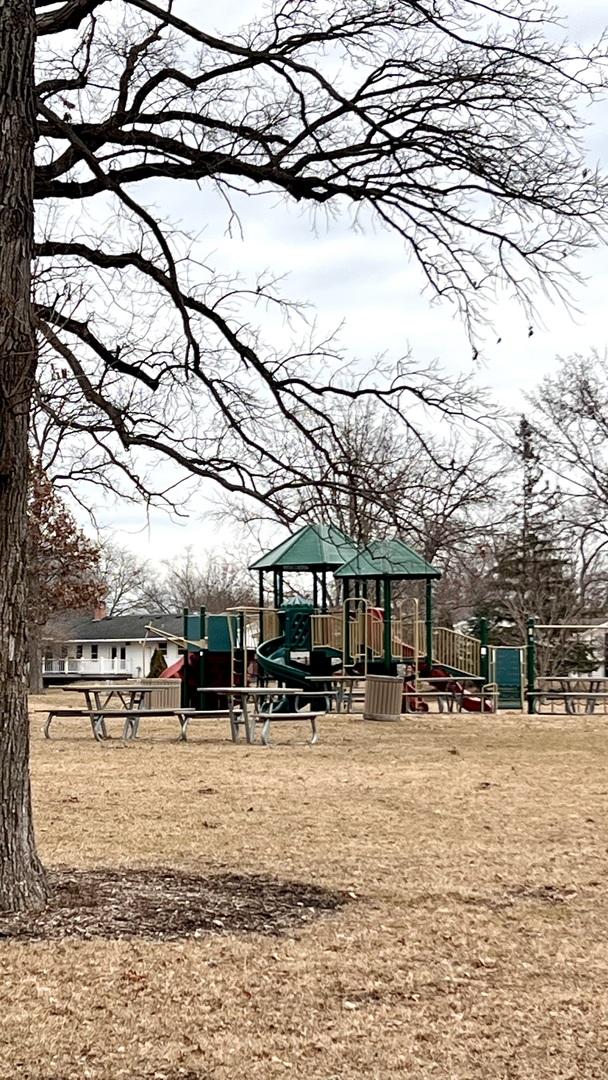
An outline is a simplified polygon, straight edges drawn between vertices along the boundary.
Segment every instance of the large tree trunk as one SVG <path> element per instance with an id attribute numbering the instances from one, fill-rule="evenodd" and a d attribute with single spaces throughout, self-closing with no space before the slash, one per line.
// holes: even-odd
<path id="1" fill-rule="evenodd" d="M 26 689 L 27 653 L 26 624 L 26 504 L 29 408 L 36 368 L 36 344 L 31 302 L 31 267 L 33 248 L 33 195 L 35 123 L 33 70 L 35 30 L 34 0 L 1 0 L 0 5 L 0 910 L 21 910 L 41 905 L 45 896 L 45 877 L 36 854 L 31 811 L 29 768 L 29 730 Z"/>

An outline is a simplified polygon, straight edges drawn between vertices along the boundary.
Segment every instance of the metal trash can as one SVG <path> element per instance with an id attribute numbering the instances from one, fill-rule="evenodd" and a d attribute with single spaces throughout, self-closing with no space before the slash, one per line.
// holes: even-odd
<path id="1" fill-rule="evenodd" d="M 151 688 L 146 694 L 142 708 L 157 709 L 166 708 L 171 709 L 178 709 L 181 704 L 181 679 L 144 678 L 136 680 L 139 685 Z M 128 680 L 124 683 L 128 689 Z"/>
<path id="2" fill-rule="evenodd" d="M 402 676 L 386 676 L 368 675 L 366 680 L 363 718 L 367 720 L 384 721 L 398 721 L 401 717 L 402 698 L 404 685 Z"/>

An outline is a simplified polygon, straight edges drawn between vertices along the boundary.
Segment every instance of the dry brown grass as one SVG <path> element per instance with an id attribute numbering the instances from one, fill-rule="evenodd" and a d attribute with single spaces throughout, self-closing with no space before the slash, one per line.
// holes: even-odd
<path id="1" fill-rule="evenodd" d="M 48 866 L 71 869 L 172 867 L 185 874 L 236 874 L 307 883 L 355 894 L 350 903 L 278 938 L 257 933 L 208 933 L 179 940 L 4 941 L 0 946 L 0 1077 L 45 1080 L 222 1080 L 297 1077 L 303 1080 L 389 1080 L 401 1076 L 423 1080 L 553 1080 L 605 1078 L 608 1063 L 607 834 L 605 810 L 608 787 L 605 722 L 602 718 L 544 719 L 439 715 L 409 718 L 397 727 L 336 718 L 322 725 L 322 742 L 313 750 L 303 745 L 304 728 L 276 727 L 274 749 L 231 745 L 224 724 L 199 726 L 186 746 L 168 742 L 176 727 L 154 724 L 133 747 L 95 744 L 83 727 L 57 723 L 55 740 L 44 743 L 34 722 L 33 773 L 39 847 Z"/>

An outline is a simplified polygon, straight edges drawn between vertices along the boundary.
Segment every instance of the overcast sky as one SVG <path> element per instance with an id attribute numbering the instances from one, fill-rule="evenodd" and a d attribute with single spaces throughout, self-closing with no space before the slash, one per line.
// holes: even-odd
<path id="1" fill-rule="evenodd" d="M 608 342 L 605 313 L 608 293 L 608 248 L 589 253 L 578 267 L 588 280 L 575 294 L 578 313 L 547 304 L 541 306 L 532 337 L 527 336 L 529 320 L 513 306 L 497 304 L 492 316 L 495 333 L 490 336 L 483 365 L 472 365 L 470 344 L 451 310 L 432 304 L 421 292 L 420 273 L 406 261 L 403 245 L 397 237 L 379 229 L 365 235 L 353 231 L 345 221 L 327 226 L 318 221 L 313 232 L 309 214 L 273 198 L 250 200 L 243 217 L 244 236 L 226 234 L 226 214 L 210 213 L 211 202 L 193 186 L 168 184 L 153 193 L 155 203 L 186 228 L 202 232 L 202 247 L 221 266 L 236 268 L 251 276 L 267 267 L 289 276 L 284 290 L 293 298 L 309 303 L 317 311 L 320 324 L 330 330 L 343 323 L 342 342 L 359 357 L 384 351 L 396 357 L 411 349 L 418 360 L 439 359 L 449 372 L 474 371 L 479 382 L 491 388 L 497 400 L 515 410 L 522 406 L 523 398 L 554 365 L 556 356 L 596 349 L 603 353 Z M 191 544 L 207 549 L 226 544 L 235 551 L 238 539 L 208 520 L 203 493 L 186 524 L 173 523 L 160 513 L 153 513 L 148 523 L 143 508 L 116 506 L 103 511 L 102 520 L 119 541 L 156 560 Z M 608 20 L 608 9 L 602 0 L 562 0 L 560 7 L 568 20 L 570 37 L 579 41 L 597 37 Z M 598 106 L 588 118 L 592 125 L 587 134 L 590 164 L 608 162 L 608 123 L 606 106 Z M 221 10 L 214 15 L 217 30 L 228 30 L 260 11 L 260 0 L 223 0 L 222 5 L 203 6 Z M 201 21 L 199 0 L 176 0 L 174 11 Z"/>

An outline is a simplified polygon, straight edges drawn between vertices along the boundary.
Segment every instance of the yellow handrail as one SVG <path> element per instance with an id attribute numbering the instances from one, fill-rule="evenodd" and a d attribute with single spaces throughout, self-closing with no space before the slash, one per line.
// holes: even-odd
<path id="1" fill-rule="evenodd" d="M 232 637 L 232 625 L 230 616 L 244 615 L 244 623 L 246 634 L 255 643 L 259 644 L 261 640 L 260 629 L 260 623 L 263 616 L 263 638 L 266 640 L 278 637 L 280 632 L 279 617 L 278 611 L 273 608 L 261 608 L 249 605 L 226 608 L 229 632 Z"/>
<path id="2" fill-rule="evenodd" d="M 457 669 L 465 673 L 477 676 L 481 675 L 481 640 L 446 627 L 436 627 L 433 632 L 433 659 L 436 663 Z"/>

